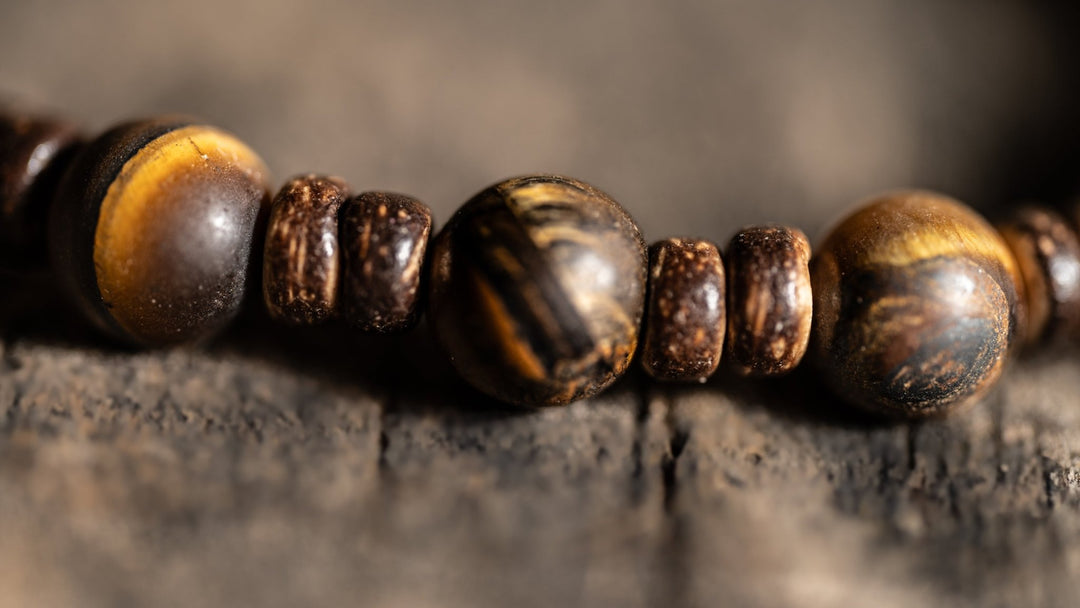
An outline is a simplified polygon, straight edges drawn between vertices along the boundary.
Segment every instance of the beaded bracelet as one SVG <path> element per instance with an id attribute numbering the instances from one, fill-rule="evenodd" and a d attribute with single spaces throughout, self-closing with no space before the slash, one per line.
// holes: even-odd
<path id="1" fill-rule="evenodd" d="M 267 171 L 259 156 L 231 134 L 189 119 L 168 117 L 122 124 L 85 144 L 66 122 L 0 112 L 0 256 L 10 264 L 47 251 L 55 277 L 97 327 L 130 343 L 152 347 L 202 340 L 224 327 L 239 309 L 253 259 L 262 266 L 262 296 L 271 317 L 290 324 L 316 324 L 336 318 L 370 332 L 399 332 L 415 326 L 422 310 L 457 371 L 477 389 L 505 402 L 532 406 L 563 404 L 597 394 L 627 370 L 641 341 L 640 361 L 647 374 L 662 381 L 705 381 L 725 358 L 742 375 L 769 376 L 790 372 L 808 353 L 830 383 L 847 401 L 880 412 L 913 418 L 941 414 L 978 399 L 998 378 L 1016 344 L 1076 333 L 1080 326 L 1080 243 L 1072 226 L 1051 210 L 1024 207 L 996 230 L 970 209 L 945 196 L 923 191 L 893 192 L 873 199 L 837 224 L 811 260 L 809 240 L 797 229 L 781 226 L 745 227 L 732 238 L 724 254 L 706 239 L 665 239 L 648 248 L 630 214 L 603 192 L 581 181 L 552 175 L 523 176 L 492 185 L 466 202 L 432 240 L 432 215 L 426 206 L 409 196 L 380 192 L 353 193 L 342 179 L 308 174 L 288 181 L 271 201 Z"/>

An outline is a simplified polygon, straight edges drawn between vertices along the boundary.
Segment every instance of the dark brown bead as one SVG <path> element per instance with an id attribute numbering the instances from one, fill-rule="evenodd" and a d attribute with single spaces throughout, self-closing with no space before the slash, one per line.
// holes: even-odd
<path id="1" fill-rule="evenodd" d="M 786 373 L 797 366 L 807 350 L 812 318 L 812 298 L 809 272 L 810 246 L 806 236 L 798 229 L 779 226 L 756 226 L 742 229 L 731 240 L 725 255 L 727 265 L 728 287 L 727 299 L 728 317 L 727 356 L 737 371 L 746 375 L 764 376 Z"/>
<path id="2" fill-rule="evenodd" d="M 420 201 L 404 195 L 380 192 L 366 192 L 348 201 L 342 211 L 340 232 L 344 259 L 343 300 L 343 315 L 348 322 L 366 331 L 384 333 L 403 331 L 415 325 L 418 318 L 424 262 L 433 222 L 430 210 Z"/>
<path id="3" fill-rule="evenodd" d="M 59 177 L 79 143 L 78 131 L 69 123 L 42 117 L 35 117 L 0 108 L 0 264 L 22 267 L 44 265 L 46 246 L 45 229 L 48 206 L 54 194 Z"/>
<path id="4" fill-rule="evenodd" d="M 315 324 L 326 320 L 337 313 L 339 282 L 338 212 L 340 207 L 350 196 L 348 185 L 339 178 L 314 175 L 306 175 L 292 179 L 283 186 L 272 202 L 263 255 L 263 298 L 271 317 L 293 324 Z"/>
<path id="5" fill-rule="evenodd" d="M 461 375 L 480 390 L 506 402 L 530 405 L 562 405 L 601 391 L 625 371 L 635 351 L 644 303 L 647 259 L 645 245 L 634 222 L 622 207 L 597 189 L 576 180 L 553 176 L 530 176 L 503 181 L 479 193 L 455 214 L 432 245 L 430 319 L 436 335 Z"/>
<path id="6" fill-rule="evenodd" d="M 1026 337 L 1030 343 L 1044 338 L 1063 340 L 1076 337 L 1080 330 L 1080 241 L 1073 229 L 1060 215 L 1048 209 L 1033 207 L 1023 207 L 1015 212 L 1009 220 L 1000 226 L 999 230 L 1015 256 L 1022 276 L 1028 311 Z"/>
<path id="7" fill-rule="evenodd" d="M 715 372 L 723 351 L 725 328 L 725 284 L 724 267 L 719 251 L 712 243 L 700 240 L 671 238 L 654 243 L 650 248 L 648 297 L 645 318 L 641 360 L 644 369 L 654 378 L 673 381 L 704 381 Z"/>
<path id="8" fill-rule="evenodd" d="M 970 209 L 947 197 L 927 192 L 899 192 L 876 198 L 841 222 L 820 247 L 811 265 L 814 304 L 813 349 L 826 377 L 848 400 L 878 411 L 912 417 L 940 414 L 985 394 L 999 376 L 1024 320 L 1017 265 L 1003 240 L 992 227 Z"/>
<path id="9" fill-rule="evenodd" d="M 225 325 L 237 313 L 247 282 L 255 226 L 269 202 L 266 167 L 255 153 L 231 134 L 177 117 L 127 123 L 105 133 L 82 149 L 63 178 L 50 217 L 50 244 L 55 272 L 83 309 L 100 327 L 130 342 L 152 346 L 203 339 Z"/>

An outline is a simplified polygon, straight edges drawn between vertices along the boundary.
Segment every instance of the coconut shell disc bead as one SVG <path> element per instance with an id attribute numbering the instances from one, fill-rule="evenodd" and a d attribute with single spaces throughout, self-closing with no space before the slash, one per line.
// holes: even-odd
<path id="1" fill-rule="evenodd" d="M 349 187 L 342 179 L 326 176 L 306 175 L 289 180 L 274 198 L 271 208 L 263 254 L 263 297 L 272 318 L 298 325 L 320 323 L 336 313 L 339 288 L 338 212 L 341 205 L 349 196 Z"/>
<path id="2" fill-rule="evenodd" d="M 53 196 L 59 176 L 79 142 L 77 130 L 70 124 L 52 119 L 32 116 L 0 108 L 0 263 L 21 267 L 45 262 L 45 228 L 48 204 Z"/>
<path id="3" fill-rule="evenodd" d="M 646 372 L 657 379 L 675 381 L 704 381 L 716 371 L 723 352 L 725 331 L 725 281 L 724 266 L 717 246 L 703 240 L 670 238 L 657 242 L 650 247 L 649 286 L 641 361 Z"/>
<path id="4" fill-rule="evenodd" d="M 340 231 L 345 270 L 342 287 L 343 317 L 351 324 L 365 331 L 376 333 L 389 333 L 403 331 L 412 327 L 419 317 L 422 271 L 433 222 L 431 211 L 420 201 L 405 195 L 381 192 L 365 192 L 349 200 L 342 210 Z"/>
<path id="5" fill-rule="evenodd" d="M 824 241 L 812 263 L 814 351 L 828 379 L 843 396 L 860 405 L 890 414 L 915 417 L 940 414 L 983 395 L 1000 376 L 1009 352 L 1022 329 L 1024 312 L 1017 265 L 1002 238 L 976 213 L 952 199 L 929 192 L 901 192 L 874 199 L 842 221 Z"/>
<path id="6" fill-rule="evenodd" d="M 212 127 L 176 117 L 128 123 L 111 129 L 87 145 L 72 162 L 59 187 L 50 222 L 50 245 L 55 272 L 87 313 L 100 327 L 130 342 L 152 347 L 202 339 L 219 329 L 237 312 L 245 289 L 257 222 L 269 201 L 267 168 L 255 153 L 233 135 Z"/>
<path id="7" fill-rule="evenodd" d="M 1075 338 L 1080 331 L 1080 243 L 1074 230 L 1063 217 L 1048 209 L 1036 207 L 1024 207 L 1017 210 L 1008 221 L 999 227 L 1000 232 L 1016 257 L 1023 280 L 1028 312 L 1026 338 L 1033 343 L 1044 339 L 1062 341 Z"/>
<path id="8" fill-rule="evenodd" d="M 788 373 L 799 364 L 808 347 L 812 317 L 812 300 L 809 270 L 810 248 L 808 240 L 800 230 L 781 226 L 755 226 L 742 229 L 730 241 L 726 255 L 728 278 L 728 359 L 739 372 L 745 375 L 765 376 Z"/>
<path id="9" fill-rule="evenodd" d="M 430 318 L 435 334 L 462 376 L 477 388 L 501 400 L 524 405 L 559 405 L 592 395 L 612 383 L 627 367 L 635 351 L 644 303 L 646 275 L 646 248 L 638 229 L 625 210 L 604 193 L 580 181 L 557 176 L 528 176 L 505 181 L 480 192 L 458 211 L 434 241 L 431 261 Z"/>

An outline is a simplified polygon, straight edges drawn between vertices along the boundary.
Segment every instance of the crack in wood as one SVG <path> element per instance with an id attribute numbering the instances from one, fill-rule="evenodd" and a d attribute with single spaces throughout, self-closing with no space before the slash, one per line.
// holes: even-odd
<path id="1" fill-rule="evenodd" d="M 673 510 L 678 490 L 678 473 L 677 469 L 678 461 L 684 450 L 690 438 L 690 431 L 681 427 L 676 420 L 674 403 L 670 399 L 666 399 L 665 425 L 668 435 L 668 448 L 661 463 L 661 474 L 663 490 L 663 505 L 665 513 L 670 515 Z"/>

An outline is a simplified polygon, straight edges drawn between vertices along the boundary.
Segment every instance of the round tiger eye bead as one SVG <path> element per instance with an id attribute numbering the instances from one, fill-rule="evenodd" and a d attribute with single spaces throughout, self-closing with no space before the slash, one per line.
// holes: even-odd
<path id="1" fill-rule="evenodd" d="M 805 235 L 798 229 L 779 226 L 758 226 L 742 229 L 731 239 L 726 254 L 728 285 L 727 302 L 728 314 L 727 356 L 737 371 L 745 375 L 765 376 L 786 373 L 798 365 L 808 348 L 812 317 L 812 299 L 809 269 L 810 245 Z"/>
<path id="2" fill-rule="evenodd" d="M 477 388 L 501 400 L 524 405 L 561 405 L 596 393 L 612 383 L 627 367 L 636 348 L 645 295 L 646 248 L 638 229 L 625 210 L 605 194 L 587 184 L 564 177 L 532 176 L 508 180 L 482 191 L 459 210 L 435 240 L 431 259 L 430 321 L 438 339 L 463 377 Z"/>
<path id="3" fill-rule="evenodd" d="M 911 418 L 939 414 L 981 396 L 999 377 L 1018 332 L 1022 331 L 1023 314 L 1018 269 L 1009 249 L 992 227 L 967 207 L 947 197 L 927 192 L 901 192 L 878 197 L 842 221 L 820 247 L 811 267 L 814 311 L 813 336 L 815 355 L 829 381 L 849 400 L 872 409 Z"/>
<path id="4" fill-rule="evenodd" d="M 1011 218 L 998 229 L 1015 256 L 1022 276 L 1028 311 L 1026 337 L 1030 343 L 1043 339 L 1069 339 L 1080 333 L 1080 240 L 1066 220 L 1051 210 L 1037 207 L 1023 207 L 1015 212 Z"/>
<path id="5" fill-rule="evenodd" d="M 50 245 L 55 272 L 91 318 L 103 329 L 134 343 L 153 346 L 199 340 L 221 328 L 238 310 L 245 288 L 256 223 L 269 200 L 266 168 L 257 155 L 242 142 L 222 130 L 183 119 L 166 118 L 129 123 L 113 128 L 88 144 L 76 157 L 60 184 L 50 220 Z"/>
<path id="6" fill-rule="evenodd" d="M 339 284 L 338 212 L 341 205 L 349 196 L 349 186 L 340 178 L 312 175 L 305 175 L 291 180 L 284 185 L 272 202 L 263 255 L 263 297 L 272 318 L 295 324 L 316 324 L 329 318 L 336 312 Z"/>
<path id="7" fill-rule="evenodd" d="M 641 361 L 646 372 L 660 380 L 683 381 L 704 381 L 715 372 L 722 356 L 725 331 L 725 281 L 724 266 L 716 246 L 708 241 L 672 238 L 657 242 L 649 248 L 649 283 Z"/>
<path id="8" fill-rule="evenodd" d="M 420 286 L 423 275 L 422 269 L 433 222 L 430 210 L 420 201 L 404 195 L 379 192 L 366 192 L 348 201 L 342 211 L 340 232 L 344 259 L 343 302 L 345 320 L 365 331 L 384 333 L 403 331 L 415 325 L 419 315 Z"/>
<path id="9" fill-rule="evenodd" d="M 48 205 L 54 195 L 56 182 L 79 142 L 79 135 L 73 125 L 57 120 L 30 116 L 0 109 L 0 261 L 21 265 L 44 262 L 46 246 L 45 229 Z"/>

